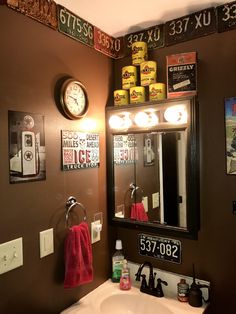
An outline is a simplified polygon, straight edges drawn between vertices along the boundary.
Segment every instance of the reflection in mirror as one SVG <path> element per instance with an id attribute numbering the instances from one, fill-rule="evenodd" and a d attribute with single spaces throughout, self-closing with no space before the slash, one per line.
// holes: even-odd
<path id="1" fill-rule="evenodd" d="M 107 107 L 106 113 L 107 117 L 107 144 L 108 204 L 111 223 L 126 227 L 132 227 L 144 230 L 151 230 L 163 234 L 196 238 L 199 227 L 199 188 L 197 117 L 197 107 L 193 97 L 177 99 L 116 107 Z"/>
<path id="2" fill-rule="evenodd" d="M 114 153 L 114 177 L 115 199 L 115 216 L 121 218 L 126 218 L 139 221 L 144 221 L 186 228 L 186 182 L 185 178 L 186 174 L 186 131 L 157 132 L 123 135 L 114 135 L 113 139 Z"/>

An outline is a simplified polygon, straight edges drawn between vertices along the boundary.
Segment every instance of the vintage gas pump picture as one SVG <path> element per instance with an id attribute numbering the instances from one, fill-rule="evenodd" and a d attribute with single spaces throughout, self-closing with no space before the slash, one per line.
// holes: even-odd
<path id="1" fill-rule="evenodd" d="M 46 180 L 45 153 L 45 143 L 44 120 L 44 116 L 37 114 L 14 111 L 8 111 L 9 129 L 9 159 L 10 179 L 10 183 L 16 183 L 41 180 Z"/>

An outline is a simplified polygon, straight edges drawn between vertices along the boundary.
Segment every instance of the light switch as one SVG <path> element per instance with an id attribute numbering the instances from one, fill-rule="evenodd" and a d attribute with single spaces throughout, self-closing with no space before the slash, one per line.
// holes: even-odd
<path id="1" fill-rule="evenodd" d="M 148 213 L 148 197 L 146 196 L 144 197 L 143 198 L 142 202 L 146 213 L 147 211 Z"/>
<path id="2" fill-rule="evenodd" d="M 48 255 L 53 253 L 54 251 L 53 231 L 53 230 L 53 228 L 39 232 L 40 244 L 40 258 L 42 258 Z"/>
<path id="3" fill-rule="evenodd" d="M 97 220 L 91 223 L 91 242 L 92 244 L 96 242 L 100 241 L 101 237 L 101 235 L 102 225 L 100 220 Z"/>
<path id="4" fill-rule="evenodd" d="M 159 197 L 159 192 L 155 192 L 157 193 L 153 193 L 152 196 L 152 205 L 153 209 L 159 207 L 160 206 L 159 202 L 160 204 Z"/>
<path id="5" fill-rule="evenodd" d="M 8 242 L 6 242 L 0 245 L 0 274 L 7 272 L 15 268 L 19 267 L 23 265 L 23 241 L 22 237 Z"/>

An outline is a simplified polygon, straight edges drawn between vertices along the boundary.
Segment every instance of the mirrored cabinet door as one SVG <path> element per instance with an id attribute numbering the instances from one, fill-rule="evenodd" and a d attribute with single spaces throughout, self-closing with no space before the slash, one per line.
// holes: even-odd
<path id="1" fill-rule="evenodd" d="M 108 174 L 109 192 L 108 200 L 111 222 L 126 226 L 134 226 L 135 228 L 155 230 L 163 234 L 174 234 L 195 237 L 198 229 L 198 151 L 197 142 L 196 109 L 194 98 L 182 100 L 167 101 L 161 103 L 126 106 L 122 108 L 108 108 L 107 113 L 107 122 L 117 117 L 124 120 L 119 128 L 108 126 L 107 131 L 109 156 L 108 165 L 111 170 Z M 150 112 L 156 115 L 155 121 L 159 121 L 155 125 L 145 126 L 135 126 L 135 118 L 140 112 L 148 115 Z M 165 120 L 165 111 L 183 107 L 185 112 L 180 115 L 179 121 L 174 121 L 171 115 L 172 122 Z M 145 120 L 151 122 L 153 118 Z"/>

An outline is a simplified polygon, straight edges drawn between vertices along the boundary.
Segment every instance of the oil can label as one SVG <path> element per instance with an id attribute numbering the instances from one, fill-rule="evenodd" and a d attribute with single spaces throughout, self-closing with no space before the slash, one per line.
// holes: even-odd
<path id="1" fill-rule="evenodd" d="M 140 65 L 140 64 L 148 59 L 147 49 L 147 45 L 146 42 L 134 42 L 132 45 L 132 64 L 135 65 Z"/>
<path id="2" fill-rule="evenodd" d="M 125 89 L 129 89 L 134 86 L 136 86 L 137 78 L 137 70 L 135 66 L 126 66 L 122 68 L 122 88 Z"/>
<path id="3" fill-rule="evenodd" d="M 154 83 L 149 85 L 149 100 L 151 101 L 158 100 L 162 100 L 166 98 L 166 87 L 164 83 Z"/>
<path id="4" fill-rule="evenodd" d="M 145 89 L 144 87 L 136 86 L 131 88 L 130 89 L 130 103 L 134 103 L 145 102 Z"/>
<path id="5" fill-rule="evenodd" d="M 167 94 L 168 98 L 184 96 L 191 95 L 195 95 L 197 91 L 197 81 L 196 52 L 189 53 L 185 53 L 174 55 L 167 56 Z"/>
<path id="6" fill-rule="evenodd" d="M 128 91 L 126 90 L 115 90 L 114 93 L 114 105 L 127 105 L 128 103 Z"/>
<path id="7" fill-rule="evenodd" d="M 156 77 L 157 63 L 154 61 L 145 61 L 140 64 L 140 70 L 141 86 L 147 86 L 151 84 L 156 82 Z"/>

